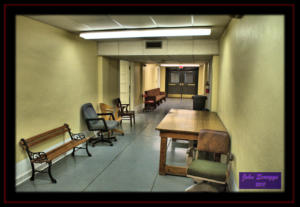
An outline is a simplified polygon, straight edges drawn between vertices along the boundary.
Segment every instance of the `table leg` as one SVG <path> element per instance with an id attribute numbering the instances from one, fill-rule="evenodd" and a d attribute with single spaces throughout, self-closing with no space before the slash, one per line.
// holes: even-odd
<path id="1" fill-rule="evenodd" d="M 167 144 L 167 137 L 161 137 L 160 155 L 160 159 L 159 172 L 160 175 L 165 175 L 166 173 L 165 169 L 166 165 L 166 160 Z"/>

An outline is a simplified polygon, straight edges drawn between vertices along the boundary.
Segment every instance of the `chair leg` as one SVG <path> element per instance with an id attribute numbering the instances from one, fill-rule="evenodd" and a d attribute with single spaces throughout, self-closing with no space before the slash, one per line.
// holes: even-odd
<path id="1" fill-rule="evenodd" d="M 225 185 L 224 192 L 227 192 L 228 188 L 228 184 L 226 183 Z"/>
<path id="2" fill-rule="evenodd" d="M 57 182 L 53 177 L 51 173 L 51 171 L 52 161 L 51 161 L 47 164 L 49 165 L 48 168 L 48 173 L 50 178 L 52 182 L 53 183 L 57 183 Z"/>
<path id="3" fill-rule="evenodd" d="M 135 123 L 135 114 L 133 114 L 133 115 L 134 125 Z"/>
<path id="4" fill-rule="evenodd" d="M 124 131 L 119 129 L 113 129 L 113 131 L 119 133 L 123 136 L 124 136 Z"/>
<path id="5" fill-rule="evenodd" d="M 113 147 L 113 144 L 111 140 L 101 139 L 97 140 L 96 141 L 92 143 L 93 148 L 94 147 L 96 143 L 103 142 L 109 143 L 111 147 L 112 145 Z"/>
<path id="6" fill-rule="evenodd" d="M 130 116 L 130 126 L 132 126 L 132 116 Z"/>
<path id="7" fill-rule="evenodd" d="M 103 133 L 101 133 L 99 138 L 95 140 L 92 144 L 93 148 L 94 147 L 96 143 L 103 142 L 109 143 L 111 147 L 112 145 L 113 147 L 113 145 L 112 141 L 108 139 L 104 139 Z"/>
<path id="8" fill-rule="evenodd" d="M 31 162 L 32 171 L 32 175 L 30 179 L 30 180 L 34 181 L 35 176 L 35 172 L 34 163 Z"/>

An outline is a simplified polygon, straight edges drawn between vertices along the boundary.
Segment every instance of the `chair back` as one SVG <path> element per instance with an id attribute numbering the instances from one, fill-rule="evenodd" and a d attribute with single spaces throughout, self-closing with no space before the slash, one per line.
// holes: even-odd
<path id="1" fill-rule="evenodd" d="M 225 154 L 229 153 L 230 147 L 230 137 L 228 133 L 223 131 L 209 130 L 205 129 L 200 131 L 198 138 L 197 150 L 201 151 L 218 153 Z"/>
<path id="2" fill-rule="evenodd" d="M 118 109 L 121 115 L 124 113 L 125 113 L 124 105 L 122 108 L 122 104 L 120 98 L 116 98 L 115 100 L 114 98 L 114 103 Z"/>
<path id="3" fill-rule="evenodd" d="M 121 108 L 121 102 L 120 98 L 116 98 L 114 101 L 115 105 L 120 108 Z"/>
<path id="4" fill-rule="evenodd" d="M 84 120 L 85 119 L 88 125 L 89 125 L 88 123 L 95 124 L 98 122 L 97 120 L 93 121 L 87 122 L 87 118 L 88 119 L 98 118 L 96 111 L 95 112 L 93 105 L 91 103 L 87 103 L 83 105 L 82 105 L 81 109 Z"/>
<path id="5" fill-rule="evenodd" d="M 114 108 L 104 103 L 100 103 L 100 107 L 101 113 L 114 113 Z M 110 120 L 111 118 L 112 117 L 108 115 L 104 115 L 103 118 L 106 120 Z M 114 116 L 116 115 L 115 113 Z"/>

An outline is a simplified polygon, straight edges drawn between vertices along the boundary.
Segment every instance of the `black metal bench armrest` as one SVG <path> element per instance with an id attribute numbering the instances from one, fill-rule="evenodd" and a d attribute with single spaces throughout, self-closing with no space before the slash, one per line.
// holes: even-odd
<path id="1" fill-rule="evenodd" d="M 44 152 L 32 152 L 28 150 L 28 153 L 30 157 L 30 159 L 32 162 L 39 163 L 47 162 L 48 161 L 47 154 Z"/>
<path id="2" fill-rule="evenodd" d="M 71 139 L 74 140 L 81 140 L 85 138 L 85 135 L 82 133 L 75 133 L 77 134 L 72 133 Z"/>

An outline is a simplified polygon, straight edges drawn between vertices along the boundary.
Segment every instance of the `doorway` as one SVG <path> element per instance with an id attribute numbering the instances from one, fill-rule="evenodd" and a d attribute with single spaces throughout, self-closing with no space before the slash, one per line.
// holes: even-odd
<path id="1" fill-rule="evenodd" d="M 127 61 L 120 60 L 120 98 L 122 103 L 125 104 L 131 104 L 130 99 L 131 101 L 131 82 L 130 67 L 130 63 Z"/>
<path id="2" fill-rule="evenodd" d="M 170 67 L 166 68 L 166 92 L 168 97 L 178 97 L 182 98 L 183 97 L 190 97 L 197 94 L 198 86 L 198 74 L 199 68 L 197 67 L 185 67 L 181 68 L 177 67 Z"/>

